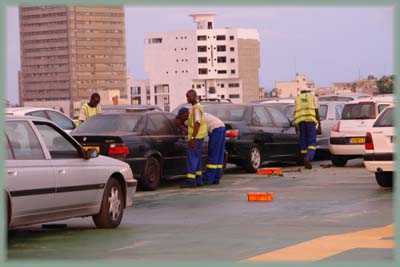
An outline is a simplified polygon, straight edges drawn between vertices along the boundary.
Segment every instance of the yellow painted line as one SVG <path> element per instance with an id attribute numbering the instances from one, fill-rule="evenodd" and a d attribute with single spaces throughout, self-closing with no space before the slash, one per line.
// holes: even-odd
<path id="1" fill-rule="evenodd" d="M 383 227 L 336 235 L 325 236 L 291 246 L 253 257 L 244 260 L 244 262 L 253 261 L 316 261 L 342 253 L 346 251 L 358 248 L 375 248 L 377 249 L 382 248 L 387 249 L 394 248 L 394 240 L 381 240 L 384 238 L 393 238 L 394 234 L 394 225 L 393 224 Z"/>

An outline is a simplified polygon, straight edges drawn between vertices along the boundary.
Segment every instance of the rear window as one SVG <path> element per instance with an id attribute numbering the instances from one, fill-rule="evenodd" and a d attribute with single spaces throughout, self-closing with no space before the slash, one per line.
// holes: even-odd
<path id="1" fill-rule="evenodd" d="M 366 103 L 350 104 L 346 104 L 343 109 L 342 114 L 342 120 L 347 120 L 368 119 L 375 119 L 375 104 L 372 102 L 368 102 Z"/>
<path id="2" fill-rule="evenodd" d="M 217 117 L 223 121 L 241 121 L 243 118 L 245 112 L 246 106 L 223 106 L 225 107 L 217 106 L 207 106 L 205 107 L 204 108 L 205 112 L 209 113 Z"/>
<path id="3" fill-rule="evenodd" d="M 394 119 L 393 112 L 394 108 L 388 108 L 386 109 L 385 109 L 380 117 L 375 122 L 373 127 L 394 127 Z"/>
<path id="4" fill-rule="evenodd" d="M 291 105 L 287 103 L 266 103 L 265 105 L 272 107 L 282 112 L 288 105 Z"/>
<path id="5" fill-rule="evenodd" d="M 325 120 L 327 116 L 328 105 L 320 105 L 318 109 L 320 117 L 321 120 Z"/>
<path id="6" fill-rule="evenodd" d="M 124 132 L 132 132 L 136 127 L 138 123 L 142 117 L 141 115 L 135 115 L 129 114 L 131 115 L 115 114 L 102 114 L 91 117 L 86 121 L 82 123 L 79 127 L 74 130 L 75 133 L 84 132 L 93 132 L 97 133 L 106 132 L 117 132 L 115 131 Z"/>

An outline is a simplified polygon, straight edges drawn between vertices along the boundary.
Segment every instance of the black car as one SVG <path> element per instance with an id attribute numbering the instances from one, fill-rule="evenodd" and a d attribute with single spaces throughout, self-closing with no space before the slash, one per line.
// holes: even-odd
<path id="1" fill-rule="evenodd" d="M 271 107 L 261 104 L 229 104 L 227 105 L 222 104 L 214 106 L 204 106 L 205 112 L 210 113 L 219 118 L 226 124 L 226 149 L 229 155 L 228 162 L 244 167 L 247 172 L 256 172 L 263 161 L 290 161 L 299 162 L 299 147 L 298 136 L 295 131 L 288 118 L 279 111 Z"/>
<path id="2" fill-rule="evenodd" d="M 158 188 L 160 184 L 160 180 L 185 175 L 186 173 L 186 158 L 187 140 L 179 131 L 175 124 L 175 114 L 167 112 L 151 110 L 147 111 L 142 108 L 138 110 L 133 109 L 112 111 L 92 116 L 70 134 L 82 145 L 84 149 L 96 149 L 103 155 L 119 159 L 126 162 L 131 166 L 134 176 L 138 181 L 142 189 L 149 190 L 154 190 Z M 206 159 L 207 151 L 206 146 L 204 146 L 203 159 Z"/>

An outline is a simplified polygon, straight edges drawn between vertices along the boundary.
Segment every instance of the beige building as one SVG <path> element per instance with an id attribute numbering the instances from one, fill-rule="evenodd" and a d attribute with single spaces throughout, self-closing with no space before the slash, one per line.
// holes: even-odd
<path id="1" fill-rule="evenodd" d="M 150 93 L 150 83 L 148 79 L 146 80 L 131 80 L 130 85 L 131 100 L 131 104 L 136 105 L 147 105 L 151 104 Z"/>
<path id="2" fill-rule="evenodd" d="M 296 73 L 296 79 L 293 81 L 276 81 L 275 83 L 276 93 L 277 97 L 284 98 L 291 97 L 295 97 L 299 94 L 302 89 L 307 89 L 311 90 L 312 93 L 315 93 L 315 86 L 314 81 L 308 81 L 305 75 L 300 74 Z"/>
<path id="3" fill-rule="evenodd" d="M 377 80 L 374 78 L 370 78 L 372 79 L 368 79 L 356 80 L 352 82 L 339 82 L 333 83 L 333 85 L 335 89 L 335 93 L 352 93 L 350 92 L 364 93 L 371 94 L 379 92 L 379 90 L 377 86 Z"/>
<path id="4" fill-rule="evenodd" d="M 128 102 L 127 85 L 125 31 L 125 16 L 123 7 L 96 7 L 37 6 L 33 7 L 19 7 L 20 27 L 21 58 L 20 87 L 20 105 L 27 106 L 40 106 L 62 108 L 69 115 L 76 116 L 82 103 L 86 102 L 93 92 L 98 92 L 102 98 L 102 104 L 112 104 L 117 98 L 121 104 Z"/>
<path id="5" fill-rule="evenodd" d="M 215 29 L 214 24 L 214 14 L 193 14 L 191 16 L 198 29 L 181 31 L 149 33 L 145 34 L 145 47 L 144 51 L 145 65 L 145 70 L 149 75 L 149 81 L 150 91 L 141 91 L 142 95 L 146 93 L 146 102 L 149 96 L 150 103 L 160 106 L 164 110 L 171 110 L 180 104 L 186 102 L 185 93 L 190 89 L 196 90 L 198 95 L 203 98 L 211 98 L 230 99 L 235 103 L 248 102 L 259 98 L 259 80 L 260 52 L 259 35 L 256 29 L 235 29 L 227 28 Z"/>

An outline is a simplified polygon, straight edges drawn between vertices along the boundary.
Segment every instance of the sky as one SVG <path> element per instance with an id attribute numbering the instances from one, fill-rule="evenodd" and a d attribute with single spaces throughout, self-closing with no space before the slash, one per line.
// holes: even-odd
<path id="1" fill-rule="evenodd" d="M 333 82 L 350 82 L 356 79 L 365 78 L 370 74 L 378 77 L 394 74 L 394 8 L 387 6 L 367 6 L 351 7 L 347 6 L 317 7 L 308 6 L 301 7 L 247 6 L 233 7 L 155 7 L 125 6 L 126 32 L 127 68 L 134 79 L 146 79 L 147 75 L 144 69 L 144 33 L 149 32 L 155 32 L 189 30 L 197 28 L 189 14 L 198 13 L 211 13 L 216 14 L 214 21 L 215 28 L 248 28 L 257 30 L 260 36 L 260 53 L 261 59 L 259 72 L 260 86 L 268 90 L 274 88 L 274 81 L 294 81 L 296 73 L 305 74 L 309 80 L 314 80 L 316 87 L 331 86 Z M 5 97 L 13 103 L 18 103 L 18 72 L 20 65 L 18 8 L 14 6 L 7 6 L 6 11 L 6 88 Z"/>

